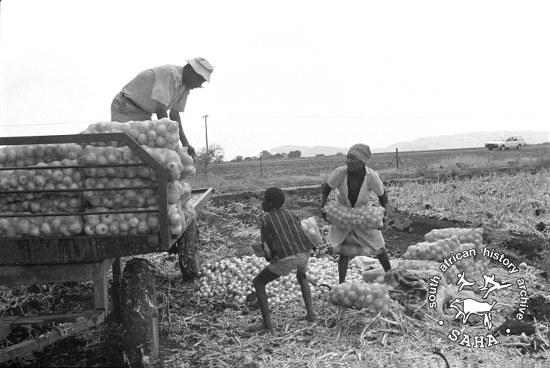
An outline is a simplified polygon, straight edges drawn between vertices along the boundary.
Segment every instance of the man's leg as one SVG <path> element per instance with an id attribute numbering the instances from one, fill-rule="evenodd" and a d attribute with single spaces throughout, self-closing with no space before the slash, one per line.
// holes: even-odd
<path id="1" fill-rule="evenodd" d="M 300 286 L 306 310 L 306 320 L 310 321 L 310 322 L 314 320 L 314 314 L 312 306 L 312 300 L 310 287 L 307 279 L 307 275 L 305 269 L 299 267 L 296 274 L 297 280 Z"/>
<path id="2" fill-rule="evenodd" d="M 267 330 L 272 331 L 272 327 L 269 310 L 267 294 L 265 288 L 266 284 L 278 278 L 280 276 L 270 271 L 266 266 L 253 281 L 253 284 L 256 291 L 256 295 L 259 303 L 263 320 L 263 325 Z"/>
<path id="3" fill-rule="evenodd" d="M 121 93 L 120 93 L 115 96 L 112 102 L 111 107 L 111 121 L 117 122 L 140 121 L 151 120 L 152 114 L 148 112 L 143 110 L 136 105 Z"/>

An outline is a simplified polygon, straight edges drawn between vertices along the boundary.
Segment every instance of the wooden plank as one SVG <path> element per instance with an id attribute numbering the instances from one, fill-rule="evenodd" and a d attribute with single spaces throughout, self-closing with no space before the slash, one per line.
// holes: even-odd
<path id="1" fill-rule="evenodd" d="M 107 237 L 91 236 L 84 236 L 61 238 L 50 238 L 0 239 L 0 265 L 20 265 L 80 263 L 100 262 L 106 259 L 156 252 L 161 251 L 158 235 L 131 235 L 127 236 L 111 236 Z"/>
<path id="2" fill-rule="evenodd" d="M 159 331 L 158 318 L 156 317 L 151 318 L 151 322 L 148 327 L 149 327 L 150 331 L 149 332 L 150 339 L 149 344 L 149 350 L 151 353 L 151 357 L 155 359 L 157 359 L 159 356 L 160 347 L 159 342 Z"/>
<path id="3" fill-rule="evenodd" d="M 11 323 L 8 323 L 2 320 L 0 320 L 0 340 L 2 340 L 6 338 L 11 332 Z"/>
<path id="4" fill-rule="evenodd" d="M 0 320 L 0 324 L 6 324 L 11 326 L 25 324 L 43 324 L 51 322 L 59 322 L 63 321 L 66 322 L 70 321 L 74 321 L 80 318 L 93 319 L 97 312 L 95 311 L 90 311 L 86 312 L 74 313 L 61 314 L 47 315 L 27 317 L 23 316 L 15 316 L 3 317 Z"/>
<path id="5" fill-rule="evenodd" d="M 105 318 L 105 310 L 94 314 L 89 318 L 81 318 L 74 322 L 60 325 L 53 330 L 36 338 L 24 341 L 0 350 L 0 364 L 8 361 L 22 357 L 29 354 L 43 350 L 47 346 L 60 340 L 77 334 L 103 322 Z"/>
<path id="6" fill-rule="evenodd" d="M 204 207 L 209 200 L 213 196 L 214 190 L 213 188 L 208 188 L 206 189 L 200 189 L 193 191 L 192 190 L 192 194 L 199 194 L 200 192 L 200 196 L 197 199 L 193 201 L 193 207 L 196 211 Z"/>
<path id="7" fill-rule="evenodd" d="M 113 310 L 116 320 L 120 322 L 121 320 L 121 262 L 121 258 L 116 258 L 112 265 L 112 278 L 113 276 L 112 290 Z"/>
<path id="8" fill-rule="evenodd" d="M 97 310 L 102 310 L 109 311 L 108 285 L 107 274 L 108 269 L 111 264 L 112 260 L 106 260 L 101 263 L 97 263 L 92 265 L 93 278 L 94 288 L 94 305 Z"/>
<path id="9" fill-rule="evenodd" d="M 42 265 L 20 266 L 0 266 L 0 284 L 8 286 L 13 285 L 71 281 L 85 281 L 93 279 L 92 264 L 67 264 L 65 265 Z"/>

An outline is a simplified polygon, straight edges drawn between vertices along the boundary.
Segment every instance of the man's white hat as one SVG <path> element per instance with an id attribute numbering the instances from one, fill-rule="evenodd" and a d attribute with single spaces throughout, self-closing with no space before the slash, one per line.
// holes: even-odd
<path id="1" fill-rule="evenodd" d="M 211 74 L 213 71 L 213 66 L 205 59 L 201 57 L 197 57 L 192 59 L 187 60 L 188 64 L 192 67 L 195 72 L 200 75 L 207 81 L 209 82 Z"/>

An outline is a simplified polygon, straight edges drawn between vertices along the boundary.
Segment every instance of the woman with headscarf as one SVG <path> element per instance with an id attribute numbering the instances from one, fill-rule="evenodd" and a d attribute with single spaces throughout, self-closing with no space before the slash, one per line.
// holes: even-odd
<path id="1" fill-rule="evenodd" d="M 372 191 L 378 196 L 379 203 L 386 209 L 384 217 L 385 224 L 388 207 L 388 198 L 381 180 L 376 172 L 366 165 L 371 156 L 370 147 L 364 144 L 355 144 L 349 149 L 345 166 L 337 167 L 330 175 L 322 187 L 321 210 L 325 218 L 323 210 L 330 193 L 334 188 L 337 193 L 337 200 L 339 204 L 350 208 L 368 205 Z M 329 231 L 328 237 L 333 247 L 333 252 L 340 255 L 338 262 L 339 282 L 344 283 L 349 262 L 354 256 L 376 256 L 386 272 L 391 268 L 388 255 L 385 246 L 385 242 L 381 230 L 374 230 L 351 226 L 343 227 L 332 224 Z"/>

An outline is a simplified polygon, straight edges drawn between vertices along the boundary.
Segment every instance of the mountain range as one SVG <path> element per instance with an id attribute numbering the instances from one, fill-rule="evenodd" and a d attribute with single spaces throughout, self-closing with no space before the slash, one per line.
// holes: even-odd
<path id="1" fill-rule="evenodd" d="M 528 144 L 538 144 L 550 141 L 550 133 L 543 131 L 492 131 L 490 132 L 476 132 L 453 135 L 448 135 L 429 137 L 424 137 L 409 141 L 397 142 L 384 147 L 373 147 L 372 152 L 389 152 L 394 151 L 396 147 L 401 151 L 408 151 L 431 150 L 460 148 L 483 147 L 486 141 L 513 136 L 522 136 Z M 333 155 L 340 152 L 345 154 L 349 147 L 315 146 L 296 146 L 286 145 L 270 149 L 269 152 L 273 154 L 280 153 L 286 153 L 296 150 L 300 150 L 303 157 L 310 157 L 320 154 L 329 155 Z"/>

